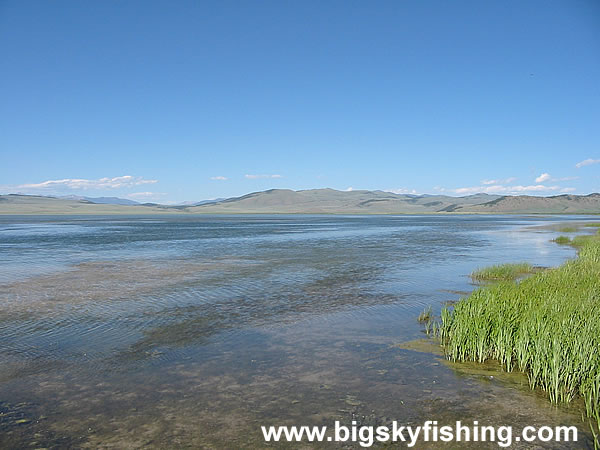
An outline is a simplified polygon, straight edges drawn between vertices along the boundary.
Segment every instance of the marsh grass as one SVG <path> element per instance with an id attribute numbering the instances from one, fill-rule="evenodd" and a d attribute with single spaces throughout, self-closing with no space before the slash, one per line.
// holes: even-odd
<path id="1" fill-rule="evenodd" d="M 471 279 L 478 281 L 502 281 L 515 280 L 520 277 L 534 272 L 534 267 L 528 263 L 514 263 L 510 264 L 506 264 L 496 265 L 480 269 L 477 270 L 471 273 Z"/>
<path id="2" fill-rule="evenodd" d="M 571 244 L 571 240 L 569 237 L 565 236 L 559 236 L 552 241 L 554 242 L 561 245 L 567 245 Z"/>
<path id="3" fill-rule="evenodd" d="M 436 331 L 438 326 L 434 321 L 434 318 L 431 305 L 424 310 L 424 311 L 419 314 L 418 321 L 424 325 L 426 334 L 429 335 Z"/>
<path id="4" fill-rule="evenodd" d="M 600 229 L 597 235 L 577 236 L 570 242 L 579 248 L 579 258 L 567 262 L 558 268 L 539 272 L 517 283 L 506 281 L 480 288 L 451 307 L 442 308 L 441 322 L 436 329 L 447 357 L 453 361 L 472 361 L 483 362 L 489 359 L 498 360 L 506 371 L 518 370 L 528 373 L 530 387 L 544 389 L 553 403 L 568 402 L 579 395 L 583 398 L 587 415 L 591 421 L 593 434 L 600 428 Z M 596 437 L 596 447 L 600 445 Z"/>
<path id="5" fill-rule="evenodd" d="M 567 233 L 576 232 L 578 231 L 578 228 L 573 226 L 565 226 L 558 229 L 559 232 Z"/>
<path id="6" fill-rule="evenodd" d="M 422 312 L 420 314 L 418 318 L 418 321 L 422 323 L 430 321 L 433 317 L 432 312 L 432 308 L 433 307 L 429 306 Z"/>

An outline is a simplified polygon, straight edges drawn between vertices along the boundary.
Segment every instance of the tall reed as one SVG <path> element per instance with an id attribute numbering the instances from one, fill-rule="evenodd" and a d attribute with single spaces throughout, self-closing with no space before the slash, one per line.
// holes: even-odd
<path id="1" fill-rule="evenodd" d="M 471 279 L 479 281 L 498 281 L 505 280 L 503 281 L 514 280 L 527 274 L 533 273 L 535 270 L 531 264 L 527 263 L 510 263 L 508 264 L 504 264 L 478 269 L 471 273 Z"/>
<path id="2" fill-rule="evenodd" d="M 454 361 L 483 361 L 496 358 L 507 371 L 517 369 L 527 373 L 531 387 L 544 389 L 552 402 L 568 402 L 577 396 L 583 397 L 587 416 L 591 419 L 594 433 L 600 428 L 600 234 L 590 236 L 578 236 L 571 242 L 579 248 L 578 258 L 567 262 L 558 268 L 539 272 L 519 282 L 506 281 L 477 289 L 468 297 L 442 310 L 440 324 L 437 330 L 448 358 Z"/>

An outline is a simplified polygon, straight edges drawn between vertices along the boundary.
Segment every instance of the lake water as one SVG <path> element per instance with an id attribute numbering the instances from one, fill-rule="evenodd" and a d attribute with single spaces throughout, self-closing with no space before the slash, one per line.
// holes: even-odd
<path id="1" fill-rule="evenodd" d="M 445 302 L 453 301 L 474 288 L 467 274 L 476 268 L 497 263 L 526 261 L 539 266 L 555 266 L 576 255 L 573 249 L 550 242 L 558 233 L 550 225 L 580 218 L 481 216 L 296 216 L 20 217 L 0 217 L 0 448 L 127 447 L 264 448 L 260 425 L 333 425 L 334 420 L 381 425 L 394 420 L 408 424 L 478 420 L 488 425 L 578 425 L 583 449 L 592 445 L 577 404 L 567 407 L 550 405 L 543 393 L 529 391 L 525 375 L 502 376 L 494 365 L 448 365 L 437 355 L 412 349 L 402 344 L 426 336 L 416 317 L 430 304 L 437 313 Z"/>

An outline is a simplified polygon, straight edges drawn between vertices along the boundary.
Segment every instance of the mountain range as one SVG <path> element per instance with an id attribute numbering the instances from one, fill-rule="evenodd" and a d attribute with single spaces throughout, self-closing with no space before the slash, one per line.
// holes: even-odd
<path id="1" fill-rule="evenodd" d="M 295 191 L 286 189 L 275 189 L 252 193 L 239 197 L 194 202 L 178 205 L 142 204 L 114 197 L 82 198 L 71 196 L 62 198 L 14 194 L 0 195 L 0 214 L 169 214 L 339 214 L 430 214 L 434 213 L 519 214 L 600 214 L 600 194 L 579 195 L 565 194 L 545 197 L 522 195 L 517 196 L 480 194 L 458 197 L 442 195 L 416 195 L 367 190 L 341 191 L 327 188 Z"/>
<path id="2" fill-rule="evenodd" d="M 137 205 L 141 203 L 132 200 L 115 197 L 90 197 L 71 195 L 61 196 L 55 198 L 63 199 L 81 201 L 85 201 L 98 204 L 103 204 L 126 205 Z"/>

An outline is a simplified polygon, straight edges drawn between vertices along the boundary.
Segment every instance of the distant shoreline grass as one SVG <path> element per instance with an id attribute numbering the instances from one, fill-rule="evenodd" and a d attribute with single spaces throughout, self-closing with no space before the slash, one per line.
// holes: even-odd
<path id="1" fill-rule="evenodd" d="M 471 273 L 471 279 L 478 281 L 504 281 L 515 280 L 524 275 L 534 273 L 536 270 L 530 263 L 510 263 L 506 264 L 496 265 L 478 269 Z"/>
<path id="2" fill-rule="evenodd" d="M 506 281 L 477 289 L 468 297 L 441 311 L 441 322 L 428 326 L 440 339 L 447 358 L 453 361 L 472 361 L 483 362 L 489 359 L 497 359 L 508 372 L 517 369 L 528 374 L 531 388 L 543 388 L 553 403 L 568 402 L 579 395 L 583 398 L 587 415 L 598 446 L 600 442 L 596 433 L 600 426 L 600 229 L 597 234 L 577 236 L 567 243 L 579 248 L 578 258 L 567 262 L 557 268 L 536 273 L 518 283 Z M 490 272 L 498 271 L 493 267 Z"/>

